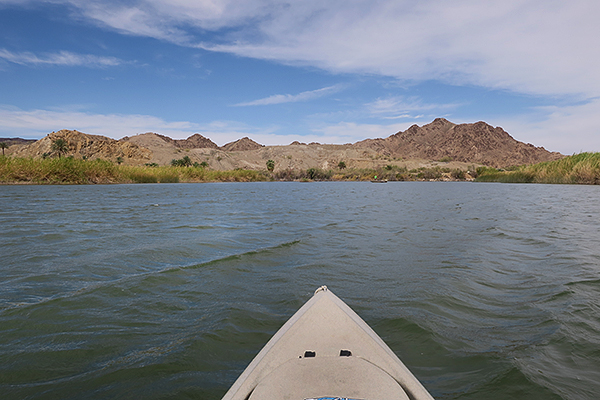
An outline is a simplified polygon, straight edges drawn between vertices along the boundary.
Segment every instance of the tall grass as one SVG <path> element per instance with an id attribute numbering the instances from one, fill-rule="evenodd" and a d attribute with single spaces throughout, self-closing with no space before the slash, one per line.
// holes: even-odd
<path id="1" fill-rule="evenodd" d="M 61 183 L 76 184 L 99 183 L 112 183 L 120 181 L 119 174 L 116 166 L 109 161 L 101 160 L 86 161 L 67 157 L 42 160 L 38 159 L 24 158 L 0 157 L 0 181 L 9 183 L 20 182 L 42 183 L 57 184 Z"/>
<path id="2" fill-rule="evenodd" d="M 109 161 L 103 160 L 84 160 L 65 157 L 50 159 L 16 158 L 0 156 L 0 183 L 69 184 L 131 183 L 166 183 L 189 182 L 234 182 L 263 181 L 271 179 L 267 174 L 259 171 L 244 170 L 226 171 L 215 171 L 192 167 L 177 167 L 169 166 L 161 167 L 116 165 Z"/>
<path id="3" fill-rule="evenodd" d="M 494 169 L 488 169 L 480 171 L 477 181 L 488 182 L 541 183 L 558 184 L 600 184 L 600 153 L 581 153 L 571 156 L 565 157 L 559 160 L 549 162 L 545 162 L 532 165 L 522 166 L 513 171 L 501 171 Z"/>

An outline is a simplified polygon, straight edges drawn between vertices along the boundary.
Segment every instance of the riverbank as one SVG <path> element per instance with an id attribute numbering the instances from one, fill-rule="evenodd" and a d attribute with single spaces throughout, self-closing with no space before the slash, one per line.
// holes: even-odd
<path id="1" fill-rule="evenodd" d="M 275 172 L 240 169 L 226 171 L 214 170 L 198 165 L 194 166 L 161 166 L 151 165 L 141 166 L 121 165 L 105 160 L 85 160 L 67 157 L 46 159 L 7 157 L 0 157 L 0 183 L 7 184 L 105 184 L 128 183 L 167 183 L 190 182 L 245 182 L 268 181 L 368 181 L 375 178 L 392 181 L 450 181 L 473 180 L 475 167 L 468 170 L 439 166 L 410 169 L 391 165 L 379 168 L 353 169 L 349 168 L 323 169 L 316 168 L 300 169 L 276 169 Z"/>
<path id="2" fill-rule="evenodd" d="M 105 160 L 85 160 L 68 157 L 45 159 L 6 157 L 0 157 L 0 184 L 105 184 L 130 183 L 229 182 L 286 181 L 368 181 L 374 179 L 393 181 L 462 181 L 522 183 L 577 184 L 600 184 L 600 153 L 581 153 L 555 161 L 516 167 L 505 170 L 479 166 L 473 166 L 468 169 L 450 168 L 443 165 L 410 169 L 393 165 L 377 168 L 348 168 L 322 169 L 317 168 L 299 169 L 276 169 L 272 172 L 265 170 L 238 169 L 226 171 L 210 169 L 199 165 L 193 166 L 157 166 L 151 164 L 144 166 L 121 165 Z"/>
<path id="3" fill-rule="evenodd" d="M 516 167 L 509 170 L 500 170 L 492 168 L 477 168 L 478 175 L 475 181 L 482 182 L 526 183 L 567 184 L 587 184 L 591 185 L 600 184 L 600 153 L 591 153 L 587 152 L 565 157 L 559 160 L 554 161 Z"/>
<path id="4" fill-rule="evenodd" d="M 265 181 L 270 179 L 266 174 L 256 171 L 249 170 L 221 171 L 209 170 L 204 168 L 167 166 L 161 167 L 120 165 L 104 160 L 84 160 L 65 157 L 50 159 L 0 157 L 0 183 L 9 184 L 111 184 L 122 183 L 167 183 L 190 182 L 238 182 Z"/>

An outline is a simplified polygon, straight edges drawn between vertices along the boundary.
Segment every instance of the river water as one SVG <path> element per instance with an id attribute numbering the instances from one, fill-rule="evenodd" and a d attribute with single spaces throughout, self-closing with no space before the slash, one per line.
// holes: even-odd
<path id="1" fill-rule="evenodd" d="M 275 331 L 308 299 L 319 285 L 326 285 L 358 313 L 380 335 L 437 399 L 598 399 L 600 389 L 600 186 L 581 186 L 400 182 L 383 183 L 245 183 L 81 186 L 0 186 L 0 391 L 2 399 L 219 399 Z"/>

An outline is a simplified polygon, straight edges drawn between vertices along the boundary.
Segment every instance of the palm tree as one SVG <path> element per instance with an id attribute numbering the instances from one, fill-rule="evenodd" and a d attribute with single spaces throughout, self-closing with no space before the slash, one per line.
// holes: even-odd
<path id="1" fill-rule="evenodd" d="M 65 139 L 57 139 L 53 141 L 52 146 L 52 151 L 56 151 L 58 153 L 59 157 L 60 159 L 63 152 L 64 153 L 69 150 L 69 147 Z"/>
<path id="2" fill-rule="evenodd" d="M 273 172 L 273 171 L 275 167 L 275 161 L 274 161 L 270 159 L 266 162 L 266 164 L 268 171 Z"/>
<path id="3" fill-rule="evenodd" d="M 2 154 L 4 157 L 5 153 L 5 149 L 9 148 L 8 147 L 7 143 L 3 142 L 0 142 L 0 147 L 2 150 Z"/>

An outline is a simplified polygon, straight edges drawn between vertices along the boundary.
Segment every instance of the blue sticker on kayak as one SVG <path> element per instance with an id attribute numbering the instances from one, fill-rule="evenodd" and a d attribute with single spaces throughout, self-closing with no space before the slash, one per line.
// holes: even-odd
<path id="1" fill-rule="evenodd" d="M 342 397 L 320 397 L 316 398 L 307 398 L 303 400 L 359 400 L 361 399 L 357 399 Z"/>

